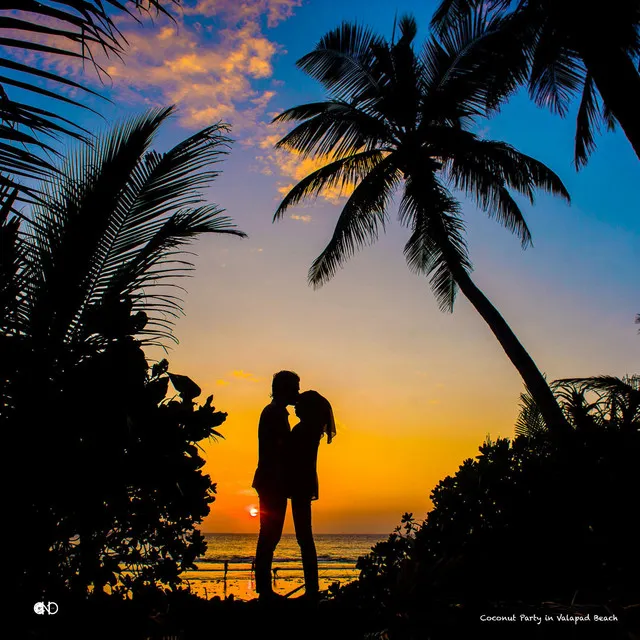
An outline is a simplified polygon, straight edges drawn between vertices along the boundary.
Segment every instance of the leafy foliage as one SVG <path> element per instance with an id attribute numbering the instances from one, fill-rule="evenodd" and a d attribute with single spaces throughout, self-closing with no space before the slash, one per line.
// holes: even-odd
<path id="1" fill-rule="evenodd" d="M 559 437 L 550 434 L 531 396 L 523 393 L 516 439 L 486 440 L 476 458 L 465 460 L 455 475 L 440 481 L 431 494 L 433 508 L 422 523 L 409 514 L 403 515 L 402 526 L 359 561 L 360 580 L 337 592 L 337 597 L 383 608 L 392 614 L 418 610 L 427 602 L 443 602 L 458 606 L 471 603 L 525 602 L 632 602 L 640 596 L 634 576 L 640 571 L 640 559 L 632 524 L 640 483 L 635 470 L 640 452 L 640 381 L 637 377 L 600 376 L 588 378 L 559 380 L 551 384 L 574 431 Z"/>
<path id="2" fill-rule="evenodd" d="M 598 376 L 586 378 L 563 379 L 554 381 L 551 386 L 568 421 L 574 429 L 581 431 L 597 429 L 634 430 L 640 429 L 640 377 L 636 375 L 622 378 L 611 376 Z M 530 436 L 547 431 L 546 423 L 535 401 L 529 393 L 522 393 L 521 398 L 520 411 L 516 424 L 515 431 L 517 435 L 526 435 Z"/>
<path id="3" fill-rule="evenodd" d="M 404 516 L 404 534 L 398 530 L 359 561 L 360 579 L 339 592 L 338 597 L 387 610 L 391 614 L 416 614 L 436 601 L 460 605 L 504 602 L 539 603 L 546 600 L 560 603 L 637 602 L 637 578 L 640 567 L 640 556 L 632 523 L 640 484 L 635 470 L 640 452 L 640 432 L 598 430 L 557 440 L 546 435 L 485 442 L 476 459 L 466 459 L 454 476 L 443 479 L 431 493 L 433 508 L 422 523 L 415 522 L 409 514 Z"/>
<path id="4" fill-rule="evenodd" d="M 201 471 L 204 463 L 198 443 L 209 438 L 222 437 L 217 429 L 228 415 L 215 409 L 210 395 L 202 406 L 193 401 L 201 390 L 187 377 L 169 373 L 166 359 L 149 369 L 139 342 L 125 334 L 114 340 L 98 355 L 69 367 L 53 381 L 37 377 L 30 388 L 21 389 L 30 396 L 37 393 L 38 402 L 27 404 L 27 398 L 14 398 L 21 411 L 2 417 L 15 447 L 20 442 L 19 424 L 30 429 L 29 464 L 19 466 L 14 477 L 20 504 L 15 516 L 22 532 L 18 544 L 22 565 L 17 587 L 24 593 L 100 593 L 106 588 L 115 593 L 135 593 L 160 583 L 177 588 L 180 571 L 192 567 L 194 560 L 206 550 L 204 539 L 196 527 L 209 512 L 217 486 Z M 181 397 L 167 397 L 170 382 Z"/>

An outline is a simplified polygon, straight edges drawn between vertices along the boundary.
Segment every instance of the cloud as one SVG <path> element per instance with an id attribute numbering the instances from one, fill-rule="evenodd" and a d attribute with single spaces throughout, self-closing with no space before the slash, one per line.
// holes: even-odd
<path id="1" fill-rule="evenodd" d="M 298 215 L 292 214 L 290 217 L 291 219 L 301 221 L 306 223 L 311 222 L 312 218 L 310 215 Z"/>
<path id="2" fill-rule="evenodd" d="M 250 496 L 255 497 L 256 495 L 256 490 L 254 489 L 241 489 L 236 492 L 236 495 Z"/>
<path id="3" fill-rule="evenodd" d="M 101 58 L 99 51 L 93 50 L 98 62 L 110 77 L 106 77 L 106 90 L 112 89 L 116 99 L 134 104 L 158 105 L 177 104 L 179 123 L 189 128 L 204 127 L 222 119 L 233 126 L 233 136 L 244 144 L 256 144 L 268 135 L 267 109 L 276 92 L 271 85 L 274 58 L 285 51 L 265 30 L 292 16 L 295 8 L 301 5 L 301 0 L 186 0 L 181 9 L 174 9 L 175 23 L 160 15 L 155 24 L 144 18 L 141 24 L 120 15 L 115 19 L 128 46 L 121 60 L 114 56 Z M 77 59 L 30 52 L 12 52 L 18 57 L 41 68 L 54 70 L 66 77 L 88 84 L 98 85 L 98 80 L 90 65 L 83 66 Z M 34 40 L 53 46 L 61 46 L 61 40 L 37 33 Z"/>
<path id="4" fill-rule="evenodd" d="M 133 101 L 146 101 L 158 104 L 175 103 L 180 107 L 178 116 L 182 125 L 188 127 L 203 127 L 220 120 L 231 123 L 234 136 L 253 136 L 263 128 L 262 121 L 268 104 L 275 94 L 273 90 L 256 86 L 256 82 L 270 78 L 273 72 L 272 61 L 281 48 L 262 33 L 258 22 L 248 22 L 238 27 L 221 29 L 215 34 L 183 24 L 176 27 L 166 25 L 158 29 L 145 28 L 123 33 L 130 45 L 124 62 L 107 67 L 116 91 Z"/>
<path id="5" fill-rule="evenodd" d="M 295 184 L 313 172 L 326 165 L 329 159 L 325 157 L 315 158 L 303 157 L 300 153 L 283 149 L 273 149 L 273 145 L 282 137 L 283 132 L 269 134 L 264 138 L 259 147 L 272 150 L 267 153 L 255 156 L 261 167 L 261 172 L 267 175 L 271 175 L 276 171 L 283 177 L 294 181 L 286 183 L 280 182 L 277 187 L 277 191 L 283 198 L 292 189 Z M 317 196 L 335 205 L 340 204 L 353 193 L 356 185 L 350 182 L 322 189 Z"/>
<path id="6" fill-rule="evenodd" d="M 197 15 L 209 17 L 221 16 L 230 21 L 239 21 L 256 20 L 266 15 L 268 27 L 272 27 L 292 16 L 295 8 L 302 5 L 302 0 L 186 0 L 183 6 L 183 10 L 186 15 Z"/>
<path id="7" fill-rule="evenodd" d="M 245 372 L 244 370 L 234 370 L 231 375 L 235 378 L 245 380 L 252 382 L 258 382 L 262 380 L 262 378 L 258 377 L 253 374 L 249 372 Z"/>
<path id="8" fill-rule="evenodd" d="M 229 385 L 229 382 L 223 379 L 217 379 L 215 384 L 218 386 L 225 386 Z"/>
<path id="9" fill-rule="evenodd" d="M 174 10 L 175 22 L 160 16 L 154 24 L 144 17 L 141 24 L 121 15 L 115 19 L 128 45 L 123 57 L 100 58 L 96 50 L 97 61 L 108 75 L 101 87 L 91 65 L 84 65 L 76 59 L 31 52 L 18 54 L 22 60 L 41 68 L 53 70 L 68 78 L 111 92 L 116 100 L 134 105 L 162 106 L 178 104 L 177 121 L 186 128 L 202 128 L 221 120 L 232 124 L 231 136 L 242 145 L 258 149 L 256 170 L 282 179 L 276 185 L 277 192 L 282 196 L 297 182 L 324 164 L 326 159 L 311 159 L 283 149 L 274 149 L 274 145 L 286 133 L 287 125 L 270 123 L 274 115 L 272 104 L 282 82 L 273 78 L 274 59 L 285 52 L 282 46 L 271 38 L 268 29 L 291 17 L 303 0 L 184 0 L 181 9 Z M 347 184 L 320 191 L 319 197 L 337 205 L 353 191 L 354 185 Z M 48 45 L 61 46 L 61 40 L 37 33 L 34 39 Z"/>

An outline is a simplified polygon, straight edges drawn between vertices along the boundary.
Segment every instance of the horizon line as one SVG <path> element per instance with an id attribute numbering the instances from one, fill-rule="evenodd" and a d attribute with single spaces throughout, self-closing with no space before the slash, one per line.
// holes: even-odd
<path id="1" fill-rule="evenodd" d="M 393 532 L 319 532 L 314 531 L 314 535 L 388 535 Z M 205 535 L 253 535 L 257 536 L 259 532 L 220 532 L 200 531 Z M 285 533 L 284 531 L 282 535 L 290 535 L 295 536 L 295 532 Z"/>

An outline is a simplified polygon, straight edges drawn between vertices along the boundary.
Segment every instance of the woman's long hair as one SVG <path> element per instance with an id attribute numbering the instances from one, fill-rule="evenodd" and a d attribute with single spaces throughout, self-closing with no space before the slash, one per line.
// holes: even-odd
<path id="1" fill-rule="evenodd" d="M 327 444 L 331 443 L 336 434 L 336 428 L 335 421 L 331 405 L 328 400 L 319 393 L 313 390 L 302 392 L 298 397 L 297 404 L 302 405 L 311 413 L 318 418 L 322 425 L 322 433 L 327 435 Z"/>

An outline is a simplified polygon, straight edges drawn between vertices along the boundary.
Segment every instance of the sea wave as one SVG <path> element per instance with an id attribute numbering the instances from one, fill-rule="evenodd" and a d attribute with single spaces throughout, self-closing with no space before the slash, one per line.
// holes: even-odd
<path id="1" fill-rule="evenodd" d="M 255 557 L 249 556 L 242 557 L 234 556 L 221 556 L 219 557 L 210 557 L 198 558 L 196 561 L 197 564 L 208 565 L 219 565 L 224 566 L 225 561 L 229 564 L 229 569 L 233 568 L 233 565 L 251 565 Z M 318 563 L 331 565 L 336 564 L 347 564 L 356 566 L 357 558 L 340 556 L 340 557 L 323 556 L 318 556 Z M 273 561 L 275 563 L 287 564 L 292 563 L 301 563 L 300 555 L 294 556 L 279 556 L 275 555 Z"/>

